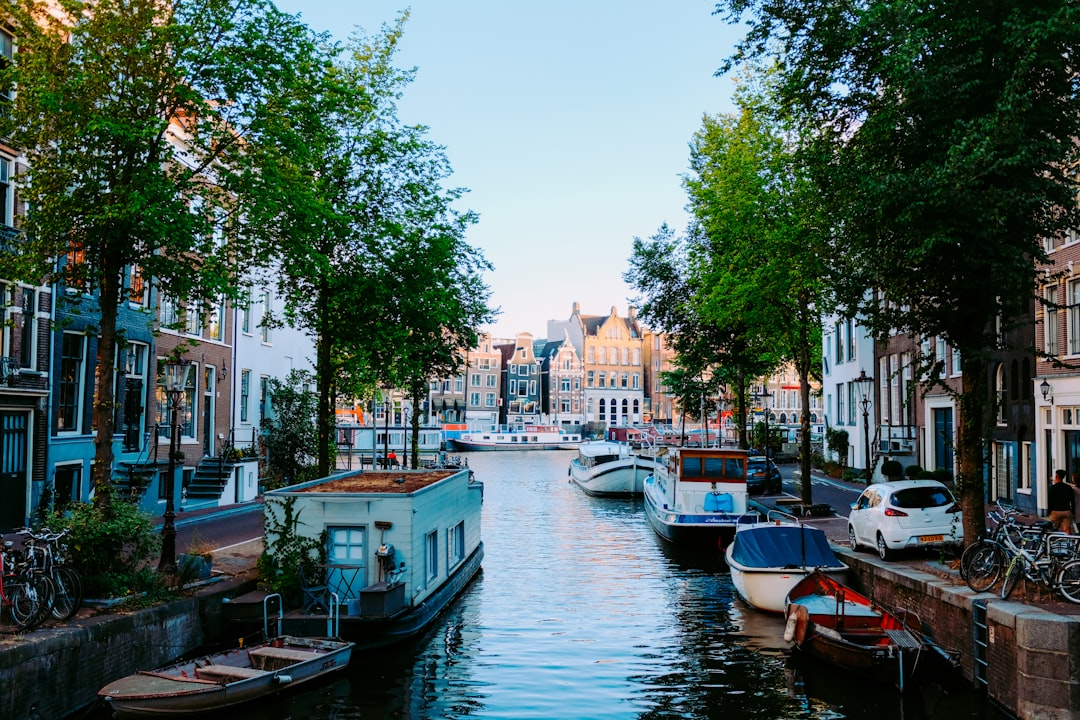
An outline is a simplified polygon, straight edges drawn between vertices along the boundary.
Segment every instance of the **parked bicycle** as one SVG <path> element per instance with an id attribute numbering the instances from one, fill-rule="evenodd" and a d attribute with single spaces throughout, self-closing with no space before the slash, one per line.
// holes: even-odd
<path id="1" fill-rule="evenodd" d="M 1070 602 L 1080 603 L 1080 537 L 1055 531 L 1045 521 L 1029 526 L 1020 525 L 1009 516 L 994 536 L 980 542 L 968 559 L 966 582 L 971 589 L 977 592 L 988 591 L 1001 577 L 1002 583 L 1000 594 L 1003 599 L 1010 595 L 1021 577 L 1057 593 Z"/>
<path id="2" fill-rule="evenodd" d="M 1020 513 L 1016 508 L 997 501 L 994 507 L 987 512 L 986 528 L 991 532 L 979 540 L 968 545 L 961 555 L 959 566 L 961 579 L 967 581 L 969 568 L 976 553 L 987 542 L 998 546 L 1003 540 L 1003 535 L 1008 524 L 1015 523 L 1015 519 Z"/>
<path id="3" fill-rule="evenodd" d="M 30 630 L 41 624 L 48 615 L 51 598 L 51 587 L 44 575 L 29 568 L 24 558 L 11 541 L 5 541 L 0 548 L 0 609 L 7 611 L 15 625 L 23 630 Z"/>
<path id="4" fill-rule="evenodd" d="M 28 528 L 23 528 L 16 532 L 24 536 L 27 560 L 33 568 L 42 572 L 52 584 L 52 599 L 50 610 L 52 616 L 59 620 L 68 620 L 76 614 L 82 603 L 82 585 L 81 578 L 75 569 L 66 564 L 67 547 L 61 542 L 69 534 L 70 528 L 54 534 L 47 527 L 36 533 Z"/>

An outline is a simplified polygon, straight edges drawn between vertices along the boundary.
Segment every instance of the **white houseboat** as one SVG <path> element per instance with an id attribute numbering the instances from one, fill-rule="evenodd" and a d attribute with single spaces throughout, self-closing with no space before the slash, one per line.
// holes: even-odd
<path id="1" fill-rule="evenodd" d="M 641 495 L 645 479 L 654 472 L 660 460 L 656 459 L 654 451 L 637 451 L 627 442 L 599 441 L 582 443 L 578 449 L 578 456 L 571 461 L 569 472 L 571 478 L 587 495 L 603 497 L 632 496 Z"/>
<path id="2" fill-rule="evenodd" d="M 724 547 L 730 543 L 739 524 L 756 522 L 761 519 L 759 513 L 748 511 L 747 472 L 748 451 L 743 450 L 715 448 L 683 448 L 669 448 L 665 462 L 660 463 L 655 472 L 645 480 L 643 494 L 647 518 L 656 532 L 669 541 L 702 549 Z"/>
<path id="3" fill-rule="evenodd" d="M 562 428 L 552 425 L 521 425 L 519 426 L 502 426 L 483 431 L 475 431 L 464 434 L 450 441 L 459 451 L 508 451 L 576 449 L 582 441 L 581 433 L 568 433 Z"/>
<path id="4" fill-rule="evenodd" d="M 481 533 L 482 485 L 468 468 L 457 470 L 395 470 L 346 473 L 266 493 L 266 548 L 272 554 L 285 516 L 296 518 L 295 533 L 312 538 L 325 537 L 326 562 L 316 578 L 309 579 L 300 618 L 295 612 L 285 617 L 288 629 L 295 634 L 316 634 L 328 615 L 340 614 L 340 635 L 362 649 L 390 644 L 420 633 L 478 572 L 484 554 Z M 307 618 L 309 627 L 296 628 L 295 621 Z"/>

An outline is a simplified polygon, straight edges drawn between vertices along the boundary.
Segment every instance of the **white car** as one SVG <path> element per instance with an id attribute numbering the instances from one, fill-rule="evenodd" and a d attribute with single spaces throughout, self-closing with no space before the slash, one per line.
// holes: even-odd
<path id="1" fill-rule="evenodd" d="M 945 485 L 935 480 L 909 480 L 872 484 L 866 488 L 856 503 L 852 504 L 848 520 L 849 542 L 852 550 L 858 550 L 860 546 L 874 547 L 883 560 L 889 559 L 896 551 L 910 548 L 933 547 L 961 544 L 963 539 L 962 513 L 953 495 Z"/>

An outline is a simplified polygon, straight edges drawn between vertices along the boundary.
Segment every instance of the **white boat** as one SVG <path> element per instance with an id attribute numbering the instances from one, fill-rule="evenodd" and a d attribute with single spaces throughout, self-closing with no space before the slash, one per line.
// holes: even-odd
<path id="1" fill-rule="evenodd" d="M 583 443 L 578 446 L 578 456 L 571 461 L 569 472 L 571 479 L 586 493 L 593 496 L 617 496 L 638 495 L 642 493 L 645 479 L 655 471 L 658 461 L 651 453 L 636 452 L 628 442 L 600 441 Z"/>
<path id="2" fill-rule="evenodd" d="M 792 517 L 772 510 L 765 522 L 739 527 L 732 542 L 726 549 L 725 556 L 735 588 L 744 601 L 756 609 L 783 614 L 789 591 L 802 579 L 817 570 L 842 583 L 846 580 L 847 568 L 835 555 L 824 532 L 818 528 L 802 524 Z"/>
<path id="3" fill-rule="evenodd" d="M 284 635 L 265 643 L 231 649 L 153 670 L 139 672 L 109 683 L 97 693 L 106 701 L 115 717 L 122 718 L 165 717 L 188 716 L 224 710 L 239 704 L 266 697 L 288 687 L 292 687 L 340 670 L 348 665 L 354 643 L 333 639 L 296 637 Z"/>
<path id="4" fill-rule="evenodd" d="M 504 426 L 485 431 L 469 432 L 449 441 L 460 451 L 509 451 L 575 449 L 582 443 L 581 433 L 568 433 L 561 427 L 550 425 L 522 425 L 520 426 Z"/>
<path id="5" fill-rule="evenodd" d="M 748 511 L 747 472 L 748 451 L 723 448 L 683 448 L 670 448 L 665 460 L 659 463 L 654 473 L 645 479 L 643 492 L 646 515 L 654 530 L 662 537 L 672 542 L 703 549 L 725 547 L 733 538 L 737 527 L 742 524 L 752 524 L 761 520 L 760 513 Z"/>

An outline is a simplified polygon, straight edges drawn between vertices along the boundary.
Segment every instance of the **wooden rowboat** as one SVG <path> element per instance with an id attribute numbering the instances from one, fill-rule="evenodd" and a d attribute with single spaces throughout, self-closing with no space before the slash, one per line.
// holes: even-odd
<path id="1" fill-rule="evenodd" d="M 307 638 L 284 635 L 266 643 L 232 649 L 150 671 L 141 671 L 108 684 L 98 692 L 118 718 L 167 717 L 186 716 L 220 710 L 268 696 L 283 689 L 313 680 L 346 667 L 350 659 L 353 643 L 333 639 Z"/>
<path id="2" fill-rule="evenodd" d="M 895 685 L 901 692 L 915 674 L 924 653 L 929 657 L 932 649 L 923 637 L 920 628 L 901 620 L 897 615 L 877 605 L 861 594 L 817 570 L 797 583 L 788 593 L 786 614 L 787 620 L 784 638 L 806 653 L 864 676 Z"/>

